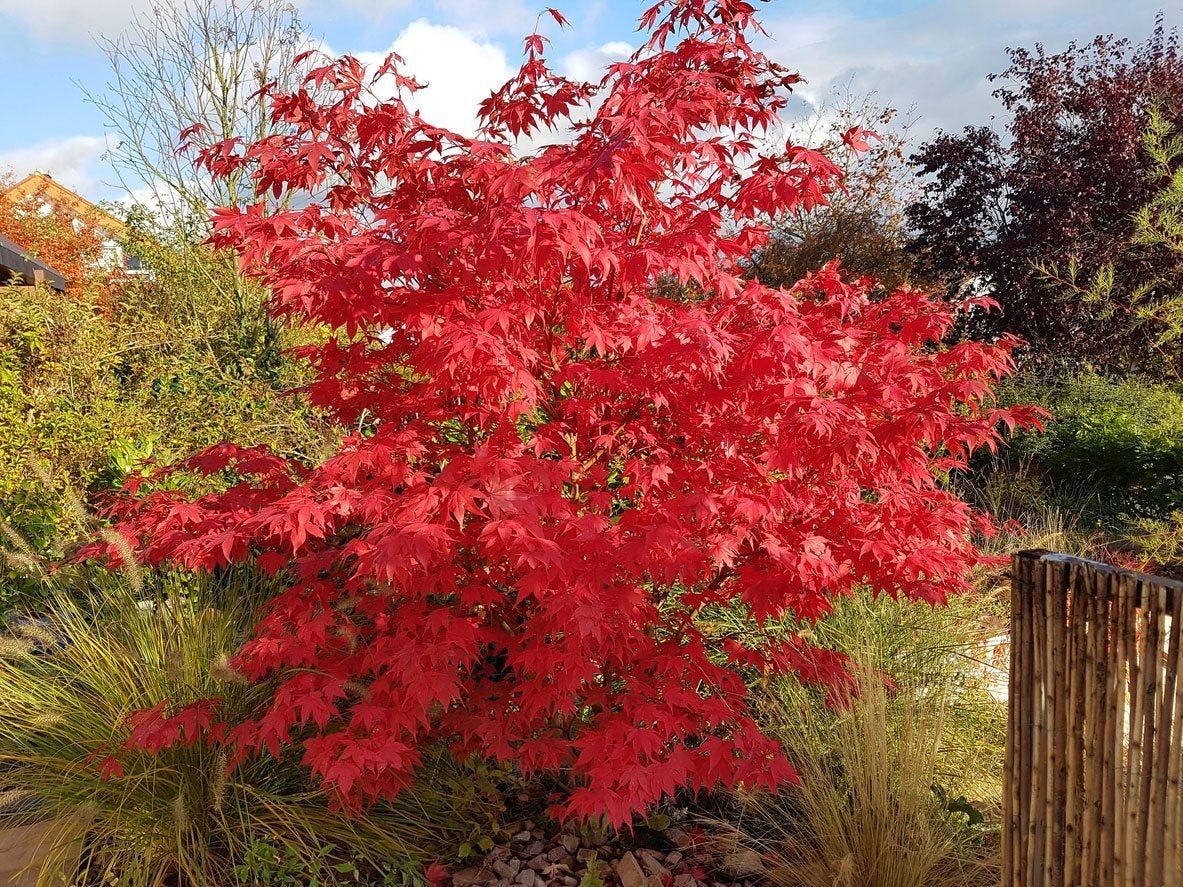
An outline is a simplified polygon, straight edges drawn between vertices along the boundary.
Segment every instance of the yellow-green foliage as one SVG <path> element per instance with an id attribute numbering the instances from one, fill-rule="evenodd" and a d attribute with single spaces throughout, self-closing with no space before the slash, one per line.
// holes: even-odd
<path id="1" fill-rule="evenodd" d="M 1183 141 L 1183 136 L 1178 133 L 1158 108 L 1151 108 L 1149 126 L 1143 136 L 1143 147 L 1151 163 L 1150 175 L 1160 188 L 1152 200 L 1135 215 L 1134 245 L 1151 249 L 1160 248 L 1183 259 Z M 1145 282 L 1137 294 L 1135 308 L 1139 319 L 1154 324 L 1157 329 L 1159 346 L 1170 346 L 1183 336 L 1183 296 L 1170 287 L 1164 294 L 1162 281 Z"/>
<path id="2" fill-rule="evenodd" d="M 284 393 L 302 381 L 299 368 L 281 354 L 297 337 L 264 317 L 260 291 L 238 275 L 231 261 L 199 246 L 163 244 L 144 235 L 134 248 L 150 262 L 154 274 L 131 280 L 115 291 L 65 297 L 44 289 L 0 288 L 0 517 L 44 549 L 61 514 L 55 497 L 28 467 L 33 456 L 52 469 L 56 491 L 67 484 L 89 495 L 117 484 L 127 473 L 151 461 L 164 465 L 227 438 L 246 445 L 265 444 L 285 454 L 314 460 L 327 444 L 329 431 L 301 398 Z"/>
<path id="3" fill-rule="evenodd" d="M 281 847 L 285 871 L 319 871 L 322 885 L 331 871 L 385 870 L 391 861 L 454 848 L 493 809 L 454 765 L 437 764 L 424 785 L 393 803 L 352 819 L 329 811 L 323 798 L 309 787 L 297 754 L 249 760 L 227 774 L 225 753 L 205 742 L 160 752 L 121 754 L 124 775 L 104 780 L 99 763 L 125 740 L 127 714 L 167 701 L 177 707 L 204 698 L 221 698 L 224 714 L 232 720 L 254 709 L 269 691 L 239 680 L 225 664 L 251 625 L 254 606 L 273 590 L 241 570 L 206 583 L 183 577 L 149 576 L 158 588 L 146 589 L 137 574 L 79 574 L 87 580 L 81 587 L 56 588 L 45 601 L 39 621 L 16 624 L 0 645 L 0 793 L 23 792 L 36 804 L 26 818 L 76 815 L 89 824 L 89 883 L 211 885 L 255 882 L 261 849 Z"/>

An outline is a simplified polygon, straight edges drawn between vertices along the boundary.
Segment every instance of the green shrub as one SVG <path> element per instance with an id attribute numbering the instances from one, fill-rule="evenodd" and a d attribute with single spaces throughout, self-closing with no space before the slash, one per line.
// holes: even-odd
<path id="1" fill-rule="evenodd" d="M 154 274 L 132 279 L 94 296 L 85 291 L 65 297 L 45 289 L 0 287 L 0 522 L 8 523 L 41 552 L 51 552 L 63 514 L 62 493 L 69 486 L 93 500 L 148 463 L 167 464 L 227 438 L 248 445 L 266 445 L 283 454 L 315 461 L 333 433 L 301 397 L 285 393 L 303 382 L 302 368 L 284 357 L 283 350 L 311 334 L 282 328 L 265 317 L 259 287 L 241 279 L 229 259 L 195 245 L 164 243 L 140 233 L 134 250 L 148 259 Z M 0 573 L 0 612 L 34 590 L 12 573 Z M 49 484 L 29 469 L 32 458 L 53 469 Z"/>
<path id="2" fill-rule="evenodd" d="M 1143 518 L 1162 519 L 1183 508 L 1183 390 L 1173 385 L 1136 380 L 1109 380 L 1091 373 L 1040 383 L 1024 380 L 1009 382 L 1003 394 L 1009 402 L 1036 403 L 1048 409 L 1054 416 L 1045 433 L 1021 432 L 1014 436 L 1006 457 L 1008 466 L 1026 460 L 1043 476 L 1053 495 L 1081 503 L 1083 511 L 1099 524 L 1121 527 L 1131 520 Z"/>
<path id="3" fill-rule="evenodd" d="M 86 883 L 213 885 L 354 882 L 358 872 L 395 872 L 430 853 L 450 852 L 496 813 L 479 779 L 440 757 L 423 784 L 394 803 L 353 818 L 335 813 L 309 784 L 298 754 L 248 759 L 228 773 L 225 752 L 208 742 L 173 746 L 159 753 L 123 752 L 118 757 L 123 775 L 103 774 L 103 761 L 128 735 L 127 714 L 167 701 L 171 708 L 207 698 L 220 698 L 224 716 L 232 721 L 268 698 L 268 687 L 244 684 L 223 664 L 252 625 L 256 605 L 274 591 L 248 570 L 235 570 L 211 581 L 178 575 L 152 576 L 155 588 L 145 587 L 137 570 L 116 574 L 74 570 L 72 583 L 58 582 L 38 617 L 13 624 L 0 648 L 0 793 L 27 796 L 33 807 L 17 819 L 75 815 L 89 824 Z"/>
<path id="4" fill-rule="evenodd" d="M 1111 380 L 1092 373 L 1044 381 L 1022 378 L 1007 381 L 1002 393 L 1005 402 L 1037 403 L 1054 415 L 1044 434 L 1026 430 L 1013 436 L 1007 449 L 991 460 L 980 464 L 965 483 L 971 499 L 1000 516 L 1042 528 L 1050 522 L 1062 529 L 1063 544 L 1016 540 L 1026 547 L 1043 546 L 1076 553 L 1099 552 L 1101 557 L 1152 561 L 1163 570 L 1178 565 L 1183 545 L 1183 386 L 1133 379 Z"/>

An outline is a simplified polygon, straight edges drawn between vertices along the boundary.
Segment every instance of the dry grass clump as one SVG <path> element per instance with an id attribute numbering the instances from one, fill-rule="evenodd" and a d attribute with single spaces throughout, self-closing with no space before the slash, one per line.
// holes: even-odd
<path id="1" fill-rule="evenodd" d="M 865 661 L 856 668 L 860 694 L 850 707 L 824 728 L 782 705 L 778 727 L 800 772 L 801 783 L 775 797 L 757 796 L 745 800 L 744 825 L 755 846 L 771 861 L 768 875 L 771 883 L 797 887 L 963 887 L 992 883 L 997 873 L 988 843 L 963 812 L 953 812 L 934 788 L 940 781 L 952 701 L 937 688 L 929 693 L 893 693 L 875 669 Z"/>

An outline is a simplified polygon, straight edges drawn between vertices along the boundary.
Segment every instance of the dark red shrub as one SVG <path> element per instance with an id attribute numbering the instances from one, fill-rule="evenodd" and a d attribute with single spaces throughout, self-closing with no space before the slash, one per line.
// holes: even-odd
<path id="1" fill-rule="evenodd" d="M 1176 36 L 1160 26 L 1139 46 L 1108 35 L 1052 53 L 1041 47 L 1010 50 L 1011 66 L 995 78 L 1006 119 L 1004 135 L 988 127 L 968 127 L 961 133 L 940 133 L 913 157 L 918 171 L 928 178 L 924 193 L 909 211 L 924 269 L 950 278 L 955 289 L 988 290 L 1001 305 L 1002 312 L 976 318 L 974 330 L 988 337 L 1006 329 L 1029 342 L 1032 362 L 1077 370 L 1082 363 L 1117 371 L 1146 371 L 1158 362 L 1152 345 L 1156 332 L 1153 325 L 1131 322 L 1131 295 L 1148 277 L 1162 280 L 1167 291 L 1183 285 L 1183 265 L 1171 250 L 1133 247 L 1134 216 L 1160 189 L 1142 142 L 1151 107 L 1159 107 L 1172 124 L 1183 125 L 1183 62 Z M 1072 268 L 1081 281 L 1090 281 L 1106 265 L 1114 268 L 1114 302 L 1084 300 L 1063 280 Z"/>

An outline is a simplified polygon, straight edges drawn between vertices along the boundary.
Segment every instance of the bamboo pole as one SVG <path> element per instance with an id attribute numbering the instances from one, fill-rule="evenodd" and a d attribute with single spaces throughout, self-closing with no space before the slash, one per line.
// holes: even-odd
<path id="1" fill-rule="evenodd" d="M 1105 575 L 1105 593 L 1103 598 L 1102 619 L 1098 627 L 1104 634 L 1104 691 L 1102 721 L 1100 733 L 1102 746 L 1101 771 L 1101 866 L 1098 874 L 1101 884 L 1114 884 L 1118 882 L 1115 868 L 1117 781 L 1117 772 L 1122 757 L 1121 752 L 1124 740 L 1120 719 L 1124 714 L 1123 695 L 1124 667 L 1121 657 L 1119 575 L 1109 570 Z"/>
<path id="2" fill-rule="evenodd" d="M 1063 792 L 1062 770 L 1064 759 L 1063 739 L 1066 731 L 1064 713 L 1065 697 L 1063 663 L 1063 608 L 1066 597 L 1063 562 L 1057 561 L 1046 561 L 1044 573 L 1045 611 L 1046 615 L 1045 672 L 1048 681 L 1047 704 L 1047 768 L 1045 787 L 1045 878 L 1049 887 L 1063 887 Z"/>
<path id="3" fill-rule="evenodd" d="M 1090 573 L 1083 565 L 1074 563 L 1070 567 L 1069 584 L 1072 592 L 1066 609 L 1069 628 L 1069 644 L 1066 652 L 1068 693 L 1068 722 L 1074 724 L 1083 714 L 1085 707 L 1083 671 L 1086 636 L 1085 606 Z M 1084 774 L 1082 768 L 1082 745 L 1078 731 L 1072 731 L 1066 738 L 1067 746 L 1064 838 L 1064 853 L 1065 857 L 1064 880 L 1066 884 L 1078 884 L 1078 873 L 1081 868 L 1082 836 L 1079 828 L 1083 797 Z"/>
<path id="4" fill-rule="evenodd" d="M 1110 658 L 1113 654 L 1108 627 L 1108 602 L 1112 592 L 1110 586 L 1118 579 L 1115 572 L 1108 570 L 1098 576 L 1099 584 L 1094 601 L 1090 628 L 1091 644 L 1085 655 L 1089 658 L 1087 666 L 1094 675 L 1094 691 L 1090 700 L 1090 722 L 1087 728 L 1093 752 L 1089 777 L 1090 811 L 1095 838 L 1093 850 L 1093 884 L 1101 885 L 1112 879 L 1111 828 L 1107 827 L 1105 804 L 1106 770 L 1106 753 L 1108 745 L 1107 708 L 1111 669 Z"/>
<path id="5" fill-rule="evenodd" d="M 1024 667 L 1022 652 L 1022 625 L 1024 609 L 1020 592 L 1021 576 L 1025 561 L 1022 553 L 1015 553 L 1011 562 L 1010 632 L 1008 682 L 1008 736 L 1005 752 L 1003 806 L 1003 826 L 1001 830 L 1002 854 L 1002 887 L 1013 887 L 1019 883 L 1017 879 L 1020 841 L 1016 840 L 1019 778 L 1018 730 L 1021 692 L 1020 676 Z"/>
<path id="6" fill-rule="evenodd" d="M 1076 726 L 1079 741 L 1082 748 L 1083 774 L 1080 807 L 1080 828 L 1082 833 L 1081 858 L 1081 884 L 1094 884 L 1098 876 L 1101 839 L 1095 801 L 1098 795 L 1099 783 L 1097 779 L 1099 746 L 1092 724 L 1096 718 L 1096 705 L 1099 694 L 1098 679 L 1099 672 L 1096 666 L 1099 636 L 1097 629 L 1097 588 L 1100 578 L 1095 571 L 1089 570 L 1089 583 L 1081 591 L 1081 618 L 1085 626 L 1085 644 L 1080 665 L 1084 673 L 1084 704 L 1080 721 Z"/>
<path id="7" fill-rule="evenodd" d="M 1183 887 L 1183 786 L 1180 781 L 1183 768 L 1183 681 L 1178 678 L 1179 648 L 1183 641 L 1183 592 L 1176 588 L 1172 595 L 1170 641 L 1173 651 L 1168 664 L 1174 684 L 1174 696 L 1169 731 L 1170 739 L 1167 767 L 1167 811 L 1164 829 L 1167 839 L 1164 862 L 1164 887 Z"/>
<path id="8" fill-rule="evenodd" d="M 1129 737 L 1125 783 L 1126 825 L 1126 853 L 1127 887 L 1141 887 L 1137 872 L 1141 853 L 1139 841 L 1139 808 L 1137 797 L 1140 784 L 1143 695 L 1141 691 L 1142 677 L 1139 637 L 1145 637 L 1142 624 L 1144 614 L 1141 608 L 1140 587 L 1134 577 L 1124 577 L 1123 581 L 1129 585 L 1133 611 L 1130 627 L 1131 634 L 1127 636 L 1128 650 L 1130 715 L 1128 729 Z"/>
<path id="9" fill-rule="evenodd" d="M 1031 775 L 1033 764 L 1034 733 L 1033 724 L 1034 690 L 1032 686 L 1033 658 L 1033 577 L 1034 565 L 1031 556 L 1020 556 L 1017 577 L 1018 612 L 1020 616 L 1020 630 L 1016 651 L 1019 657 L 1016 689 L 1018 700 L 1015 730 L 1018 746 L 1018 770 L 1014 792 L 1015 808 L 1013 827 L 1015 835 L 1015 858 L 1013 882 L 1016 886 L 1027 883 L 1027 869 L 1030 852 L 1028 829 L 1030 821 Z"/>
<path id="10" fill-rule="evenodd" d="M 1028 795 L 1027 850 L 1026 884 L 1040 883 L 1044 876 L 1044 864 L 1046 815 L 1045 811 L 1047 742 L 1046 718 L 1045 653 L 1047 615 L 1043 570 L 1033 563 L 1031 573 L 1033 581 L 1030 595 L 1032 622 L 1031 635 L 1030 701 L 1031 707 L 1031 769 L 1025 776 L 1031 781 Z"/>
<path id="11" fill-rule="evenodd" d="M 1154 767 L 1156 695 L 1161 659 L 1159 652 L 1159 621 L 1157 611 L 1157 595 L 1154 589 L 1143 583 L 1142 603 L 1143 607 L 1143 631 L 1139 654 L 1142 679 L 1141 691 L 1143 698 L 1141 713 L 1141 757 L 1137 790 L 1138 845 L 1141 849 L 1135 867 L 1138 883 L 1149 887 L 1146 877 L 1152 838 L 1150 827 L 1151 822 Z"/>
<path id="12" fill-rule="evenodd" d="M 1118 687 L 1120 714 L 1115 727 L 1115 779 L 1116 787 L 1114 821 L 1115 843 L 1115 885 L 1128 885 L 1131 879 L 1129 860 L 1129 754 L 1128 750 L 1129 722 L 1133 716 L 1129 689 L 1134 680 L 1133 669 L 1134 652 L 1133 639 L 1136 621 L 1136 603 L 1134 599 L 1134 585 L 1124 574 L 1117 578 L 1120 597 L 1118 663 L 1119 661 Z"/>
<path id="13" fill-rule="evenodd" d="M 1177 667 L 1179 653 L 1177 643 L 1172 643 L 1169 635 L 1167 589 L 1161 586 L 1154 590 L 1155 606 L 1154 620 L 1157 626 L 1155 643 L 1152 651 L 1156 661 L 1155 676 L 1155 727 L 1153 747 L 1153 764 L 1151 772 L 1148 822 L 1147 875 L 1149 883 L 1162 884 L 1165 877 L 1167 788 L 1171 733 L 1170 728 L 1175 685 L 1174 674 Z"/>

